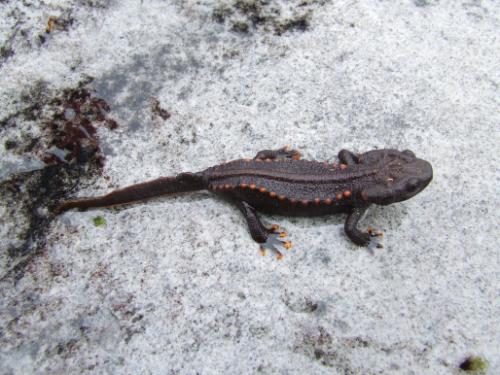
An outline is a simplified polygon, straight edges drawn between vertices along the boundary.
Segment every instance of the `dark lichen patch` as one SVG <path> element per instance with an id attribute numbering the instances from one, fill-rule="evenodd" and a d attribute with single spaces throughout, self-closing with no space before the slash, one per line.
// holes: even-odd
<path id="1" fill-rule="evenodd" d="M 234 12 L 232 8 L 226 4 L 220 4 L 213 10 L 212 14 L 212 18 L 217 22 L 220 23 L 224 23 L 226 19 L 230 17 Z"/>
<path id="2" fill-rule="evenodd" d="M 70 339 L 70 340 L 63 342 L 61 342 L 57 343 L 53 350 L 49 350 L 46 354 L 50 356 L 51 355 L 56 355 L 61 356 L 61 357 L 66 359 L 71 357 L 73 353 L 77 351 L 80 345 L 80 342 L 76 339 Z"/>
<path id="3" fill-rule="evenodd" d="M 337 359 L 337 354 L 334 348 L 334 341 L 330 333 L 326 331 L 323 327 L 318 327 L 317 331 L 305 334 L 295 346 L 294 350 L 321 362 L 320 363 L 325 366 L 331 367 Z"/>
<path id="4" fill-rule="evenodd" d="M 2 66 L 4 62 L 8 60 L 10 57 L 14 55 L 14 50 L 13 50 L 11 45 L 10 44 L 6 44 L 2 46 L 0 46 L 0 67 Z"/>
<path id="5" fill-rule="evenodd" d="M 68 31 L 75 21 L 70 12 L 65 12 L 59 16 L 50 16 L 47 21 L 44 33 L 40 33 L 38 36 L 38 40 L 40 45 L 46 43 L 48 34 L 53 34 L 57 32 L 64 31 Z"/>
<path id="6" fill-rule="evenodd" d="M 285 291 L 281 298 L 282 302 L 292 311 L 298 313 L 313 313 L 317 311 L 320 305 L 320 304 L 307 297 L 296 296 L 293 292 L 289 292 Z"/>
<path id="7" fill-rule="evenodd" d="M 469 356 L 460 364 L 459 368 L 464 371 L 472 373 L 484 373 L 487 371 L 488 367 L 488 363 L 484 358 L 477 356 Z"/>
<path id="8" fill-rule="evenodd" d="M 15 127 L 18 120 L 31 121 L 36 121 L 40 119 L 42 114 L 42 108 L 47 105 L 50 98 L 49 91 L 50 91 L 45 82 L 41 81 L 33 82 L 33 85 L 27 89 L 22 90 L 20 97 L 19 109 L 13 113 L 0 119 L 0 131 L 6 128 Z"/>
<path id="9" fill-rule="evenodd" d="M 14 175 L 0 184 L 0 201 L 6 213 L 1 219 L 9 229 L 7 237 L 13 240 L 7 246 L 7 259 L 3 259 L 3 265 L 8 271 L 2 278 L 11 275 L 17 279 L 23 276 L 24 268 L 35 255 L 44 250 L 46 230 L 54 217 L 53 210 L 56 205 L 99 172 L 103 164 L 104 159 L 100 151 L 96 130 L 96 126 L 117 127 L 116 121 L 106 117 L 110 107 L 102 99 L 94 97 L 87 87 L 90 79 L 83 82 L 75 88 L 55 92 L 40 82 L 21 96 L 23 107 L 4 121 L 4 126 L 12 127 L 19 123 L 25 123 L 28 119 L 38 126 L 42 134 L 35 131 L 35 135 L 26 133 L 14 142 L 7 141 L 3 144 L 11 152 L 36 154 L 48 164 L 43 169 Z"/>
<path id="10" fill-rule="evenodd" d="M 414 5 L 418 7 L 425 7 L 431 5 L 431 1 L 427 0 L 413 0 Z"/>
<path id="11" fill-rule="evenodd" d="M 243 21 L 235 21 L 234 23 L 233 21 L 232 30 L 234 31 L 243 33 L 247 33 L 249 29 L 249 24 Z"/>
<path id="12" fill-rule="evenodd" d="M 20 100 L 22 104 L 22 109 L 14 116 L 17 117 L 22 114 L 22 119 L 29 121 L 36 121 L 41 118 L 41 114 L 42 107 L 48 103 L 49 99 L 48 93 L 49 89 L 44 81 L 36 81 L 32 86 L 27 89 L 22 90 L 20 97 Z"/>
<path id="13" fill-rule="evenodd" d="M 340 373 L 351 374 L 355 374 L 360 373 L 358 368 L 354 368 L 349 359 L 349 353 L 358 350 L 364 350 L 371 346 L 378 346 L 365 339 L 360 337 L 338 337 L 338 333 L 334 334 L 327 331 L 325 327 L 320 326 L 313 330 L 308 330 L 301 335 L 294 346 L 294 351 L 305 355 L 318 362 L 322 365 L 326 367 L 338 369 Z M 376 349 L 384 350 L 381 347 Z"/>
<path id="14" fill-rule="evenodd" d="M 134 304 L 134 295 L 126 295 L 119 298 L 116 302 L 112 303 L 111 308 L 113 315 L 120 321 L 120 328 L 123 333 L 125 343 L 128 343 L 134 335 L 143 333 L 146 327 L 144 320 L 144 312 Z"/>
<path id="15" fill-rule="evenodd" d="M 0 50 L 0 68 L 13 54 L 21 52 L 27 52 L 45 45 L 52 35 L 70 30 L 78 21 L 77 15 L 80 19 L 87 17 L 90 12 L 83 8 L 98 8 L 102 9 L 108 7 L 112 0 L 80 0 L 54 3 L 45 1 L 10 1 L 2 0 L 0 4 L 2 4 L 2 15 L 4 24 L 11 26 L 4 29 L 9 31 L 4 33 Z M 43 20 L 40 22 L 36 22 L 37 19 Z"/>
<path id="16" fill-rule="evenodd" d="M 297 17 L 293 18 L 286 19 L 280 22 L 275 26 L 275 30 L 276 34 L 281 35 L 286 32 L 295 30 L 300 31 L 305 31 L 309 27 L 310 21 L 310 14 L 308 13 L 306 14 L 298 15 Z"/>
<path id="17" fill-rule="evenodd" d="M 68 14 L 64 14 L 66 15 L 58 16 L 59 17 L 53 16 L 49 17 L 49 18 L 46 25 L 45 33 L 49 34 L 50 33 L 57 31 L 65 31 L 69 30 L 69 27 L 73 24 L 75 20 Z"/>
<path id="18" fill-rule="evenodd" d="M 53 217 L 52 212 L 57 203 L 80 186 L 83 180 L 95 174 L 98 170 L 97 159 L 87 165 L 69 164 L 63 164 L 48 166 L 40 170 L 17 174 L 4 182 L 0 183 L 0 197 L 6 213 L 2 220 L 8 220 L 10 225 L 15 224 L 16 243 L 7 244 L 7 253 L 10 258 L 6 265 L 16 279 L 22 278 L 24 267 L 28 264 L 31 257 L 41 252 L 45 244 L 45 233 Z M 9 238 L 13 237 L 9 233 Z"/>
<path id="19" fill-rule="evenodd" d="M 152 113 L 164 120 L 166 120 L 170 118 L 171 117 L 171 113 L 163 108 L 161 106 L 159 101 L 155 98 L 151 98 L 150 102 L 151 104 L 150 105 Z"/>
<path id="20" fill-rule="evenodd" d="M 80 3 L 85 6 L 91 8 L 104 9 L 108 7 L 111 1 L 112 0 L 78 0 L 78 3 Z"/>
<path id="21" fill-rule="evenodd" d="M 4 146 L 6 150 L 11 150 L 16 148 L 17 146 L 17 142 L 13 140 L 7 140 L 4 142 Z"/>
<path id="22" fill-rule="evenodd" d="M 228 24 L 233 31 L 241 33 L 247 33 L 253 30 L 264 32 L 271 32 L 277 35 L 283 35 L 284 33 L 296 31 L 306 31 L 310 26 L 310 20 L 313 9 L 326 3 L 324 0 L 296 0 L 283 3 L 271 0 L 234 0 L 232 1 L 221 1 L 212 12 L 212 17 L 216 22 Z"/>

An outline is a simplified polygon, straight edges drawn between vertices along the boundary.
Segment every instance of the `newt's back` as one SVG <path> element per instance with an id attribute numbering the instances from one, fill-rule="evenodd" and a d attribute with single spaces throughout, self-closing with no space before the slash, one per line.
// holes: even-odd
<path id="1" fill-rule="evenodd" d="M 343 211 L 354 204 L 357 197 L 356 193 L 363 184 L 368 182 L 376 172 L 374 168 L 364 165 L 349 166 L 316 161 L 285 159 L 267 160 L 241 159 L 207 169 L 204 173 L 204 177 L 209 189 L 230 197 L 240 199 L 249 203 L 261 211 L 302 215 L 318 215 Z"/>

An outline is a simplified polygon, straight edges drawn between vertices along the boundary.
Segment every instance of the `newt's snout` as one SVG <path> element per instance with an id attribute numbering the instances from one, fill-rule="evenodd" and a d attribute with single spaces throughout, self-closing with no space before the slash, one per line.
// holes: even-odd
<path id="1" fill-rule="evenodd" d="M 425 160 L 417 159 L 420 163 L 421 164 L 420 168 L 421 172 L 420 171 L 422 187 L 421 190 L 422 190 L 432 181 L 433 177 L 433 169 L 431 164 Z"/>
<path id="2" fill-rule="evenodd" d="M 427 187 L 433 178 L 433 170 L 430 163 L 421 159 L 415 158 L 409 163 L 405 165 L 399 180 L 393 185 L 390 193 L 386 200 L 384 200 L 383 204 L 389 204 L 403 201 L 409 199 L 419 193 Z"/>

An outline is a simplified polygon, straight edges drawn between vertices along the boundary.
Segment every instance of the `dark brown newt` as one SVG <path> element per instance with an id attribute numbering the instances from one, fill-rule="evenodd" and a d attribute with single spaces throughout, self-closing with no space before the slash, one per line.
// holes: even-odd
<path id="1" fill-rule="evenodd" d="M 348 213 L 344 228 L 347 235 L 356 245 L 365 246 L 381 234 L 370 229 L 366 232 L 358 230 L 357 224 L 370 205 L 385 205 L 409 199 L 424 189 L 433 178 L 432 166 L 427 161 L 416 158 L 413 152 L 406 150 L 401 152 L 393 149 L 372 150 L 358 155 L 346 150 L 339 151 L 339 164 L 333 163 L 301 160 L 299 151 L 283 148 L 276 150 L 263 150 L 252 159 L 241 159 L 218 165 L 196 173 L 181 173 L 174 177 L 165 177 L 123 188 L 99 197 L 80 198 L 63 202 L 56 210 L 58 214 L 73 208 L 85 209 L 95 207 L 105 207 L 130 203 L 163 195 L 207 189 L 227 198 L 236 204 L 246 218 L 252 238 L 261 245 L 261 252 L 270 249 L 277 252 L 278 259 L 283 257 L 279 247 L 289 248 L 292 244 L 285 240 L 286 234 L 276 225 L 267 228 L 259 219 L 257 211 L 275 214 L 302 216 L 316 216 L 340 213 Z"/>

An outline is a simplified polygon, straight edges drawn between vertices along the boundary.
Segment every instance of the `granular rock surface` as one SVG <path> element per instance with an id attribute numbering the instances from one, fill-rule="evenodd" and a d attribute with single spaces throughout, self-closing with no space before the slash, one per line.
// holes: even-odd
<path id="1" fill-rule="evenodd" d="M 89 1 L 6 1 L 0 3 L 0 374 L 461 374 L 469 358 L 480 358 L 483 373 L 500 374 L 500 341 L 499 170 L 499 3 L 494 1 L 347 1 L 309 0 Z M 372 208 L 361 224 L 384 231 L 384 248 L 371 252 L 353 245 L 343 233 L 344 215 L 312 219 L 265 216 L 266 221 L 286 227 L 294 246 L 283 260 L 261 256 L 238 209 L 206 192 L 157 199 L 123 208 L 71 211 L 55 218 L 52 211 L 58 201 L 69 197 L 99 195 L 120 187 L 183 171 L 197 171 L 228 160 L 253 156 L 260 150 L 288 145 L 300 150 L 305 158 L 332 161 L 343 147 L 360 153 L 375 148 L 410 149 L 434 166 L 434 179 L 427 189 L 407 202 Z"/>

